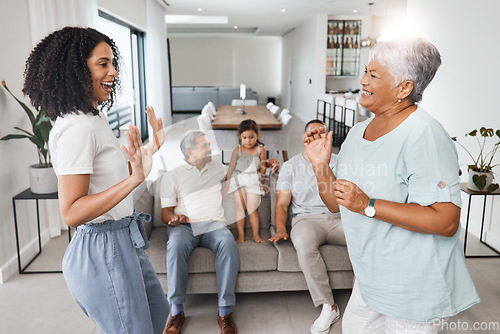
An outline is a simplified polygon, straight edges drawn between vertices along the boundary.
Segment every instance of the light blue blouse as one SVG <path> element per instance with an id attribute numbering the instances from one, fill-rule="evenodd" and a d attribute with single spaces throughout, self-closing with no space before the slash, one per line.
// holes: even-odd
<path id="1" fill-rule="evenodd" d="M 412 232 L 387 223 L 352 212 L 341 206 L 340 210 L 350 257 L 363 299 L 370 308 L 397 319 L 420 322 L 452 316 L 480 301 L 465 264 L 463 252 L 459 240 L 459 231 L 451 238 Z M 337 160 L 336 178 L 348 180 L 356 184 L 371 198 L 403 203 L 415 203 L 425 206 L 438 202 L 451 202 L 460 207 L 459 165 L 455 146 L 442 126 L 419 106 L 408 118 L 395 129 L 374 141 L 363 140 L 364 132 L 371 119 L 354 126 L 343 144 Z"/>

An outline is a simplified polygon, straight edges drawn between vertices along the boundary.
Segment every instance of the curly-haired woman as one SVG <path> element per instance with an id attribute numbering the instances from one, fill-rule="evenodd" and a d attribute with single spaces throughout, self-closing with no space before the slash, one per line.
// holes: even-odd
<path id="1" fill-rule="evenodd" d="M 148 107 L 146 112 L 154 132 L 154 139 L 143 149 L 138 129 L 132 125 L 126 134 L 128 149 L 119 145 L 102 111 L 103 107 L 112 107 L 118 87 L 119 54 L 113 40 L 92 28 L 67 27 L 47 35 L 35 48 L 27 59 L 23 92 L 30 97 L 31 103 L 39 110 L 43 110 L 55 123 L 50 135 L 49 145 L 55 170 L 58 176 L 59 204 L 62 217 L 67 226 L 76 227 L 76 231 L 66 251 L 63 261 L 63 273 L 69 289 L 77 303 L 103 333 L 162 333 L 168 314 L 168 304 L 156 274 L 144 251 L 148 244 L 141 221 L 151 219 L 147 215 L 134 213 L 131 191 L 142 183 L 151 170 L 153 154 L 164 141 L 162 120 L 156 118 L 153 108 Z"/>

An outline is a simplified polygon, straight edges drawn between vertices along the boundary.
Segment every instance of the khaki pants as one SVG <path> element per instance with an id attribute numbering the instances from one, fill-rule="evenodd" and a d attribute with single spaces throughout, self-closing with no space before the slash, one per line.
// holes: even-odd
<path id="1" fill-rule="evenodd" d="M 334 301 L 325 263 L 319 251 L 319 247 L 325 244 L 346 245 L 344 233 L 341 221 L 339 214 L 319 214 L 315 215 L 296 216 L 292 220 L 291 239 L 297 252 L 299 264 L 304 275 L 313 302 L 316 307 L 323 304 L 328 304 L 333 305 Z"/>

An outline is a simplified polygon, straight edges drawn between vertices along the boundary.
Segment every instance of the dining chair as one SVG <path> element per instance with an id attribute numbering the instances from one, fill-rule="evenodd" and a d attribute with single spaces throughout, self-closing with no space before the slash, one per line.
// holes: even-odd
<path id="1" fill-rule="evenodd" d="M 278 117 L 278 120 L 282 121 L 283 120 L 283 116 L 291 114 L 290 113 L 290 111 L 289 110 L 285 108 L 285 109 L 282 110 Z"/>
<path id="2" fill-rule="evenodd" d="M 273 102 L 269 102 L 266 104 L 266 107 L 269 111 L 270 109 L 274 104 Z"/>
<path id="3" fill-rule="evenodd" d="M 237 99 L 233 99 L 231 103 L 232 106 L 253 106 L 257 105 L 257 100 L 251 99 L 247 100 Z"/>
<path id="4" fill-rule="evenodd" d="M 276 117 L 278 117 L 278 113 L 280 109 L 279 106 L 275 105 L 274 105 L 268 110 Z"/>
<path id="5" fill-rule="evenodd" d="M 211 130 L 211 124 L 210 117 L 208 113 L 205 113 L 197 117 L 197 121 L 199 126 L 199 129 L 205 132 Z"/>
<path id="6" fill-rule="evenodd" d="M 211 101 L 209 101 L 206 105 L 213 116 L 217 115 L 216 114 L 216 108 L 213 102 Z"/>
<path id="7" fill-rule="evenodd" d="M 329 127 L 333 132 L 333 146 L 337 146 L 340 147 L 343 142 L 345 138 L 344 128 L 345 126 L 345 109 L 346 99 L 343 97 L 336 97 L 334 101 L 333 118 L 330 122 Z"/>
<path id="8" fill-rule="evenodd" d="M 356 116 L 358 112 L 358 102 L 352 99 L 348 99 L 347 98 L 345 107 L 344 126 L 344 140 L 347 135 L 350 129 L 354 126 L 356 118 Z"/>
<path id="9" fill-rule="evenodd" d="M 211 122 L 215 117 L 214 114 L 213 115 L 209 107 L 207 105 L 202 109 L 201 114 L 203 115 L 205 114 L 209 116 Z"/>
<path id="10" fill-rule="evenodd" d="M 332 118 L 332 107 L 334 103 L 334 99 L 332 94 L 321 94 L 318 96 L 317 103 L 317 112 L 316 119 L 320 120 L 326 123 L 328 125 Z"/>

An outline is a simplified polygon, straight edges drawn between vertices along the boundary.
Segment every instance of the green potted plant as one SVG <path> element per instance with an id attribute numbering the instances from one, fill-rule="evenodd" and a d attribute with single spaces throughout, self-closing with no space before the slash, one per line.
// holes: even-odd
<path id="1" fill-rule="evenodd" d="M 21 132 L 21 133 L 6 135 L 0 139 L 4 141 L 15 139 L 21 139 L 28 138 L 37 148 L 39 163 L 34 165 L 30 166 L 30 185 L 32 193 L 51 193 L 57 191 L 57 178 L 52 167 L 48 145 L 49 135 L 52 125 L 50 119 L 41 110 L 36 116 L 27 105 L 18 99 L 8 88 L 4 80 L 2 80 L 2 85 L 7 91 L 19 104 L 27 115 L 32 125 L 32 132 L 16 127 L 13 128 Z"/>
<path id="2" fill-rule="evenodd" d="M 466 134 L 465 136 L 475 137 L 479 147 L 479 153 L 476 159 L 460 142 L 458 142 L 456 136 L 451 138 L 462 147 L 469 155 L 474 162 L 468 166 L 468 170 L 469 176 L 467 185 L 470 190 L 492 192 L 498 189 L 499 185 L 495 181 L 494 175 L 492 169 L 500 164 L 494 164 L 494 157 L 500 145 L 500 140 L 492 145 L 492 147 L 488 152 L 486 147 L 487 139 L 491 138 L 495 140 L 495 135 L 500 139 L 500 130 L 495 130 L 491 128 L 482 127 L 478 130 L 476 129 Z"/>

